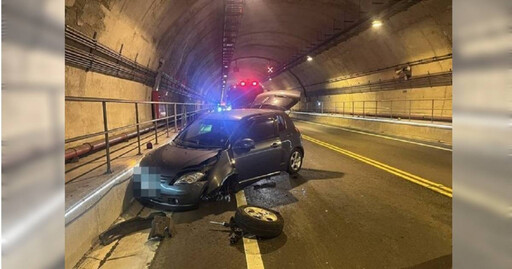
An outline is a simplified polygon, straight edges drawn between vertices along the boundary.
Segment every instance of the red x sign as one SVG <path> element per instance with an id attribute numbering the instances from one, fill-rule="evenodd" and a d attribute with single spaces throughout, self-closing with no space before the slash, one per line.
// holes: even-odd
<path id="1" fill-rule="evenodd" d="M 271 66 L 267 67 L 268 71 L 268 73 L 272 73 L 273 71 L 273 67 L 269 67 Z"/>

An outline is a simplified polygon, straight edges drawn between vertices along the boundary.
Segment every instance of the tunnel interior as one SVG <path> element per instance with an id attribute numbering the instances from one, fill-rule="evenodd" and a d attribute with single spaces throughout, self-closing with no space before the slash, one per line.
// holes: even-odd
<path id="1" fill-rule="evenodd" d="M 294 89 L 302 91 L 302 101 L 295 107 L 299 110 L 315 111 L 322 109 L 326 111 L 352 111 L 356 114 L 362 114 L 362 103 L 366 102 L 366 110 L 377 110 L 377 114 L 387 115 L 392 106 L 402 117 L 433 118 L 440 120 L 451 120 L 451 2 L 441 0 L 417 1 L 312 1 L 306 0 L 298 1 L 211 1 L 207 0 L 187 1 L 102 1 L 66 0 L 66 53 L 71 57 L 66 57 L 66 96 L 113 98 L 132 100 L 152 100 L 152 91 L 159 89 L 168 101 L 201 101 L 215 103 L 220 102 L 223 89 L 229 97 L 229 90 L 243 80 L 258 81 L 265 91 Z M 99 113 L 80 113 L 83 109 L 99 110 L 98 104 L 66 103 L 66 138 L 100 130 L 102 118 Z M 110 127 L 124 126 L 134 121 L 132 109 L 122 105 L 113 105 L 112 114 L 125 113 L 126 117 L 110 117 Z M 85 57 L 90 53 L 98 60 L 105 60 L 110 66 L 94 68 L 93 59 Z M 86 46 L 67 32 L 77 32 L 91 44 Z M 141 110 L 141 118 L 149 119 L 153 116 L 149 106 Z M 102 54 L 95 44 L 108 49 L 111 55 Z M 164 83 L 155 83 L 158 73 L 163 73 Z M 71 55 L 78 50 L 83 56 L 73 61 Z M 125 75 L 115 70 L 116 66 L 124 64 Z M 187 87 L 182 92 L 176 88 Z M 371 25 L 379 21 L 379 26 Z"/>
<path id="2" fill-rule="evenodd" d="M 274 241 L 259 241 L 264 264 L 279 268 L 352 268 L 388 266 L 403 268 L 449 268 L 451 259 L 452 30 L 452 2 L 445 0 L 65 0 L 65 111 L 66 267 L 122 263 L 128 256 L 152 268 L 187 267 L 198 253 L 213 268 L 240 268 L 246 266 L 244 245 L 231 248 L 219 245 L 225 234 L 212 235 L 209 220 L 221 221 L 243 203 L 279 208 L 285 218 L 285 234 Z M 164 240 L 156 252 L 143 258 L 127 252 L 146 238 L 120 240 L 100 261 L 94 256 L 106 253 L 104 249 L 96 249 L 98 234 L 125 217 L 151 212 L 147 207 L 133 202 L 132 177 L 142 158 L 165 153 L 170 144 L 200 117 L 247 107 L 259 93 L 280 95 L 300 93 L 297 104 L 276 117 L 275 129 L 299 133 L 297 150 L 305 158 L 298 176 L 266 174 L 264 180 L 276 184 L 271 189 L 250 187 L 219 204 L 224 198 L 212 197 L 194 213 L 172 213 L 180 233 L 169 242 Z M 180 162 L 191 161 L 196 155 L 170 150 Z M 292 141 L 289 137 L 266 146 L 273 148 Z M 243 146 L 250 151 L 258 147 L 249 143 Z M 202 156 L 214 153 L 209 149 L 203 151 Z M 367 259 L 370 252 L 377 253 L 373 259 Z M 228 267 L 223 260 L 232 261 Z"/>

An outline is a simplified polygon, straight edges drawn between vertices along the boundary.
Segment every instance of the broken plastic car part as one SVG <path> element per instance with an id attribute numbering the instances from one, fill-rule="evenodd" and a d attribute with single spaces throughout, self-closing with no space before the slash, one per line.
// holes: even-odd
<path id="1" fill-rule="evenodd" d="M 170 220 L 164 212 L 155 212 L 146 217 L 137 217 L 124 221 L 113 226 L 111 228 L 99 235 L 100 243 L 103 245 L 107 245 L 129 234 L 145 229 L 152 228 L 149 235 L 148 239 L 156 238 L 161 239 L 166 235 L 171 236 L 170 231 L 172 227 L 170 227 Z"/>

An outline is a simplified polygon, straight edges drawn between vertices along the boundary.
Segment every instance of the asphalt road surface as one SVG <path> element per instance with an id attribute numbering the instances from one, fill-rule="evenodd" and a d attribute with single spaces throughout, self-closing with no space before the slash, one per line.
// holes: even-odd
<path id="1" fill-rule="evenodd" d="M 299 177 L 291 178 L 285 174 L 265 180 L 277 182 L 276 188 L 255 189 L 251 186 L 245 189 L 241 196 L 245 195 L 248 204 L 270 207 L 281 212 L 285 221 L 283 234 L 274 239 L 240 242 L 230 247 L 227 230 L 220 226 L 211 225 L 209 221 L 228 221 L 241 201 L 233 196 L 230 202 L 224 201 L 203 203 L 199 210 L 172 214 L 177 232 L 176 236 L 162 242 L 150 267 L 155 268 L 357 268 L 451 268 L 451 236 L 452 201 L 446 189 L 451 191 L 451 151 L 429 146 L 406 142 L 304 122 L 295 122 L 304 136 L 305 158 Z M 427 180 L 436 187 L 425 185 L 419 179 Z M 442 184 L 443 190 L 437 191 Z"/>

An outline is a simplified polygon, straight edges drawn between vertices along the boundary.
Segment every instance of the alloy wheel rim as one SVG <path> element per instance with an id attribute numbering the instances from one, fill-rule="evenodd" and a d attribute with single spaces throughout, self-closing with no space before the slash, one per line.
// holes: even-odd
<path id="1" fill-rule="evenodd" d="M 296 151 L 292 154 L 290 161 L 292 170 L 298 170 L 300 167 L 302 160 L 300 152 Z"/>
<path id="2" fill-rule="evenodd" d="M 245 213 L 254 218 L 264 221 L 269 222 L 273 222 L 277 221 L 278 218 L 276 214 L 268 210 L 266 210 L 262 208 L 249 206 L 249 207 L 244 208 Z"/>

